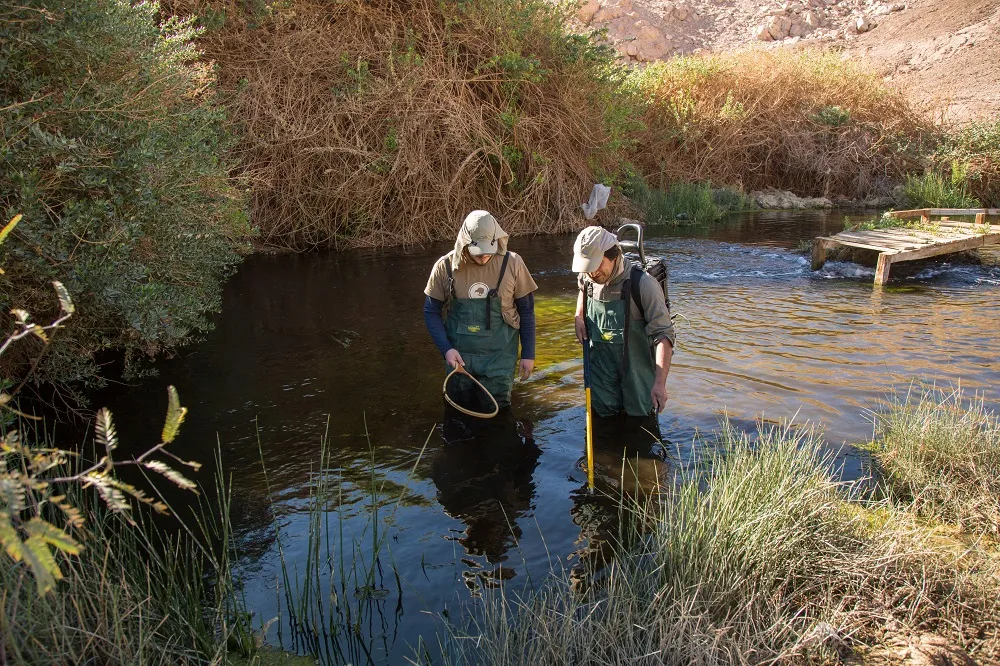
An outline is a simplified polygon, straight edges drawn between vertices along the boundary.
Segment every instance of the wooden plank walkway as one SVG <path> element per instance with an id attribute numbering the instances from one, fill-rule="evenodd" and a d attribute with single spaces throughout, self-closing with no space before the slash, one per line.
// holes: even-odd
<path id="1" fill-rule="evenodd" d="M 902 219 L 921 219 L 922 223 L 936 226 L 936 230 L 930 231 L 902 228 L 893 228 L 859 231 L 844 231 L 829 237 L 814 238 L 812 250 L 812 269 L 817 270 L 825 264 L 827 251 L 839 245 L 861 248 L 880 252 L 875 274 L 875 285 L 884 285 L 888 280 L 890 268 L 893 263 L 926 258 L 968 250 L 1000 243 L 1000 224 L 987 224 L 986 217 L 1000 215 L 1000 209 L 918 209 L 907 211 L 894 211 L 886 215 Z M 952 221 L 951 216 L 974 217 L 975 223 Z M 940 220 L 932 220 L 932 216 L 940 216 Z"/>

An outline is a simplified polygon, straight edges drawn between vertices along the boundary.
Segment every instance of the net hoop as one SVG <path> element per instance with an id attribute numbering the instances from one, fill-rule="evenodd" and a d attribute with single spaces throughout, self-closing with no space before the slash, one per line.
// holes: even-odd
<path id="1" fill-rule="evenodd" d="M 491 418 L 497 415 L 499 411 L 499 406 L 496 400 L 490 392 L 459 363 L 445 378 L 442 388 L 444 399 L 447 403 L 460 412 L 466 415 L 478 418 L 486 419 Z M 457 373 L 463 374 L 473 381 L 489 398 L 493 404 L 493 408 L 492 412 L 478 412 L 470 410 L 458 404 L 451 399 L 447 391 L 447 384 L 449 379 Z"/>

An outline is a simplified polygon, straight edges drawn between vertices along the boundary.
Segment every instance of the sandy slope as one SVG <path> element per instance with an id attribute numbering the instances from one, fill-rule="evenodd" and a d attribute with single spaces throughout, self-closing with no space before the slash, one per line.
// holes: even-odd
<path id="1" fill-rule="evenodd" d="M 914 101 L 932 108 L 937 117 L 956 122 L 1000 117 L 1000 0 L 801 0 L 782 2 L 767 0 L 583 0 L 578 16 L 583 27 L 603 29 L 625 58 L 637 62 L 649 62 L 684 53 L 755 48 L 836 49 L 848 57 L 866 61 L 909 92 Z"/>
<path id="2" fill-rule="evenodd" d="M 861 36 L 846 50 L 851 56 L 864 58 L 882 68 L 888 78 L 904 86 L 915 100 L 928 103 L 946 120 L 960 122 L 991 117 L 1000 121 L 1000 0 L 918 0 L 910 10 L 889 16 L 876 30 Z"/>

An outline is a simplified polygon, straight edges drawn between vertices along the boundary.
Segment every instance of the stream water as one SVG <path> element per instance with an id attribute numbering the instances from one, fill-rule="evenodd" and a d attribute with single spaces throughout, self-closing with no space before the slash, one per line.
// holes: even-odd
<path id="1" fill-rule="evenodd" d="M 572 236 L 511 239 L 536 277 L 539 327 L 537 373 L 515 386 L 513 416 L 468 445 L 445 445 L 441 435 L 443 364 L 423 327 L 422 290 L 432 263 L 449 245 L 400 254 L 363 252 L 251 257 L 227 286 L 222 313 L 208 339 L 157 365 L 158 375 L 107 396 L 124 440 L 148 441 L 156 438 L 168 384 L 174 384 L 190 411 L 174 450 L 183 457 L 210 462 L 218 445 L 224 466 L 232 474 L 233 518 L 241 555 L 239 570 L 248 606 L 267 627 L 268 642 L 303 651 L 310 645 L 330 662 L 399 663 L 414 650 L 419 636 L 432 636 L 445 616 L 501 577 L 516 585 L 536 584 L 553 568 L 574 566 L 605 509 L 585 489 L 582 363 L 571 327 L 576 282 L 569 270 Z M 651 231 L 646 252 L 668 257 L 679 339 L 668 384 L 670 405 L 658 421 L 668 459 L 640 461 L 636 483 L 645 483 L 690 453 L 699 433 L 712 433 L 724 414 L 750 430 L 758 419 L 819 424 L 848 478 L 861 475 L 862 457 L 843 442 L 865 441 L 872 433 L 867 411 L 917 380 L 981 392 L 994 403 L 1000 396 L 1000 268 L 944 262 L 894 266 L 891 285 L 874 290 L 871 269 L 836 260 L 814 274 L 799 242 L 842 229 L 842 214 L 762 214 L 740 216 L 715 226 Z M 296 634 L 283 597 L 287 582 L 316 562 L 307 536 L 317 529 L 307 509 L 318 474 L 335 484 L 327 517 L 330 539 L 362 560 L 380 547 L 379 569 L 352 579 L 332 603 L 324 573 L 319 599 L 356 612 L 348 621 L 358 638 L 340 653 L 329 647 L 331 636 Z M 598 462 L 611 486 L 620 475 L 621 448 L 599 449 Z M 320 470 L 320 454 L 325 434 L 329 458 Z"/>

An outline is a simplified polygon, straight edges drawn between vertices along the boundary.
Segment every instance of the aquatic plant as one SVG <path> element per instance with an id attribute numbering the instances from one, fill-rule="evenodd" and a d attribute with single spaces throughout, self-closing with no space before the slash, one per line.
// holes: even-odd
<path id="1" fill-rule="evenodd" d="M 756 440 L 725 423 L 709 456 L 683 474 L 681 484 L 658 502 L 622 507 L 638 518 L 623 524 L 641 526 L 638 532 L 624 534 L 614 549 L 614 558 L 584 591 L 576 587 L 566 573 L 555 571 L 546 587 L 520 596 L 500 592 L 490 597 L 472 626 L 449 625 L 451 636 L 442 646 L 446 663 L 535 664 L 605 663 L 684 664 L 828 663 L 852 652 L 888 655 L 910 630 L 936 630 L 974 655 L 995 656 L 1000 648 L 994 633 L 998 608 L 995 559 L 972 547 L 956 558 L 953 546 L 885 503 L 847 501 L 847 497 L 865 497 L 861 490 L 832 480 L 831 460 L 816 433 L 794 428 L 764 429 Z"/>
<path id="2" fill-rule="evenodd" d="M 957 525 L 970 532 L 1000 536 L 1000 419 L 979 396 L 967 397 L 960 388 L 949 390 L 917 386 L 873 416 L 875 432 L 871 448 L 888 489 L 897 500 L 911 505 L 919 515 Z"/>
<path id="3" fill-rule="evenodd" d="M 657 189 L 649 187 L 644 180 L 636 176 L 629 181 L 625 188 L 625 194 L 644 214 L 646 224 L 654 225 L 679 225 L 695 223 L 707 223 L 719 220 L 727 213 L 753 209 L 751 199 L 741 192 L 727 188 L 713 189 L 709 183 L 697 183 L 677 182 L 664 189 Z"/>

